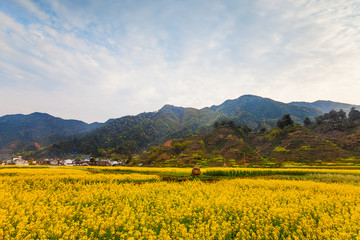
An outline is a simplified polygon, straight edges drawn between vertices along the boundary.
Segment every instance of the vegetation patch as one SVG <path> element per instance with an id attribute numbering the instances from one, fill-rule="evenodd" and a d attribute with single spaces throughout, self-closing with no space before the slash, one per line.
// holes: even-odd
<path id="1" fill-rule="evenodd" d="M 273 151 L 276 152 L 290 152 L 290 150 L 288 150 L 282 147 L 277 146 Z"/>
<path id="2" fill-rule="evenodd" d="M 301 146 L 299 149 L 299 150 L 303 151 L 307 151 L 312 149 L 311 148 L 310 146 Z"/>

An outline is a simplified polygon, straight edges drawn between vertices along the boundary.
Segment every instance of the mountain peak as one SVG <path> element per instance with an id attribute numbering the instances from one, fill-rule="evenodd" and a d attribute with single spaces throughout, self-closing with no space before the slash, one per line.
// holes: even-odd
<path id="1" fill-rule="evenodd" d="M 263 99 L 265 98 L 256 95 L 246 94 L 247 95 L 243 95 L 238 98 L 239 99 Z"/>
<path id="2" fill-rule="evenodd" d="M 24 116 L 28 116 L 41 117 L 54 117 L 50 115 L 50 114 L 38 112 L 34 112 L 32 113 Z"/>
<path id="3" fill-rule="evenodd" d="M 176 110 L 175 111 L 179 110 L 183 110 L 185 108 L 181 107 L 178 107 L 173 105 L 167 104 L 163 106 L 159 111 L 172 111 Z"/>

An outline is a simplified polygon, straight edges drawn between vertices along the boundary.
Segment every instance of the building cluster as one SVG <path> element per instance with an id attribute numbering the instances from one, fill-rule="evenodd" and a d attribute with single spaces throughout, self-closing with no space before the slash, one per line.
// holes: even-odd
<path id="1" fill-rule="evenodd" d="M 24 160 L 21 155 L 13 158 L 9 160 L 3 160 L 1 164 L 4 165 L 49 165 L 70 166 L 124 166 L 126 162 L 120 161 L 116 161 L 108 159 L 105 159 L 91 158 L 88 156 L 83 156 L 79 158 L 73 159 L 53 159 L 31 160 Z"/>

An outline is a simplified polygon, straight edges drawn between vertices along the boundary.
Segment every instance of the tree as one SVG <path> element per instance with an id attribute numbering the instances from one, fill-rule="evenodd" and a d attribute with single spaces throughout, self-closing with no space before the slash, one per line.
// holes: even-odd
<path id="1" fill-rule="evenodd" d="M 328 113 L 325 113 L 324 116 L 324 120 L 330 122 L 336 123 L 346 119 L 346 114 L 341 108 L 338 112 L 334 110 L 332 110 Z"/>
<path id="2" fill-rule="evenodd" d="M 132 159 L 132 154 L 134 154 L 138 152 L 139 151 L 139 147 L 137 141 L 133 140 L 129 140 L 124 142 L 117 147 L 117 151 L 118 153 L 127 155 L 128 159 L 127 159 L 126 163 L 129 163 Z"/>
<path id="3" fill-rule="evenodd" d="M 267 130 L 265 126 L 263 127 L 258 131 L 263 134 L 267 131 L 265 130 Z"/>
<path id="4" fill-rule="evenodd" d="M 335 121 L 338 120 L 338 116 L 337 112 L 333 109 L 330 111 L 328 112 L 330 113 L 323 115 L 326 116 L 327 119 Z"/>
<path id="5" fill-rule="evenodd" d="M 183 144 L 179 142 L 175 142 L 173 145 L 173 149 L 174 151 L 177 155 L 181 153 L 185 148 L 186 147 L 185 144 Z"/>
<path id="6" fill-rule="evenodd" d="M 277 127 L 281 129 L 283 129 L 288 126 L 293 125 L 294 123 L 290 115 L 291 114 L 286 114 L 284 115 L 283 116 L 281 120 L 280 118 L 277 122 Z"/>
<path id="7" fill-rule="evenodd" d="M 220 126 L 223 127 L 225 127 L 235 129 L 237 127 L 234 121 L 233 120 L 225 121 L 227 120 L 222 120 L 220 123 L 216 121 L 214 124 L 215 129 L 216 128 Z"/>
<path id="8" fill-rule="evenodd" d="M 304 124 L 304 126 L 309 126 L 311 123 L 310 119 L 307 117 L 306 117 L 303 122 Z"/>
<path id="9" fill-rule="evenodd" d="M 246 134 L 252 132 L 252 130 L 249 126 L 245 125 L 242 127 L 242 129 Z"/>
<path id="10" fill-rule="evenodd" d="M 228 125 L 229 127 L 234 129 L 236 127 L 234 122 L 235 121 L 232 120 L 228 121 Z"/>
<path id="11" fill-rule="evenodd" d="M 352 107 L 349 113 L 349 120 L 351 121 L 355 121 L 360 120 L 360 111 L 356 110 L 355 107 Z"/>
<path id="12" fill-rule="evenodd" d="M 342 120 L 346 119 L 346 113 L 342 110 L 344 109 L 340 109 L 338 112 L 338 117 Z"/>
<path id="13" fill-rule="evenodd" d="M 315 118 L 316 120 L 316 124 L 318 125 L 324 123 L 324 117 L 325 116 L 321 115 Z"/>

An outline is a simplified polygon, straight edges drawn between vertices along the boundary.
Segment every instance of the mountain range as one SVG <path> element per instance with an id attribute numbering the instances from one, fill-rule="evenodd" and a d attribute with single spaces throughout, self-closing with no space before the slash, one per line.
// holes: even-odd
<path id="1" fill-rule="evenodd" d="M 230 120 L 239 125 L 247 125 L 254 129 L 274 127 L 278 119 L 289 113 L 295 122 L 300 123 L 308 116 L 312 121 L 318 116 L 328 111 L 325 110 L 343 108 L 345 111 L 358 106 L 327 101 L 319 101 L 312 103 L 300 102 L 284 103 L 252 95 L 245 95 L 233 100 L 228 100 L 219 105 L 200 109 L 177 107 L 170 105 L 166 105 L 156 112 L 142 113 L 135 116 L 127 116 L 108 120 L 107 122 L 89 124 L 75 120 L 66 120 L 42 113 L 35 113 L 28 115 L 8 115 L 0 118 L 0 154 L 12 154 L 27 151 L 33 152 L 31 156 L 40 157 L 63 157 L 73 153 L 85 153 L 97 156 L 114 153 L 141 152 L 153 146 L 161 144 L 167 140 L 197 134 L 207 133 L 211 130 L 215 122 Z"/>
<path id="2" fill-rule="evenodd" d="M 332 110 L 338 111 L 341 109 L 345 111 L 347 113 L 349 113 L 352 107 L 354 107 L 358 109 L 360 109 L 360 106 L 351 104 L 341 103 L 330 101 L 319 100 L 311 103 L 307 102 L 292 102 L 289 104 L 304 107 L 316 109 L 324 113 L 328 112 Z"/>
<path id="3" fill-rule="evenodd" d="M 36 112 L 28 115 L 19 114 L 11 115 L 7 115 L 0 118 L 0 155 L 7 155 L 26 150 L 37 150 L 41 148 L 52 144 L 56 142 L 64 141 L 74 136 L 81 136 L 92 131 L 104 124 L 96 123 L 88 124 L 84 122 L 76 120 L 66 120 L 56 117 L 54 117 L 48 114 Z"/>

